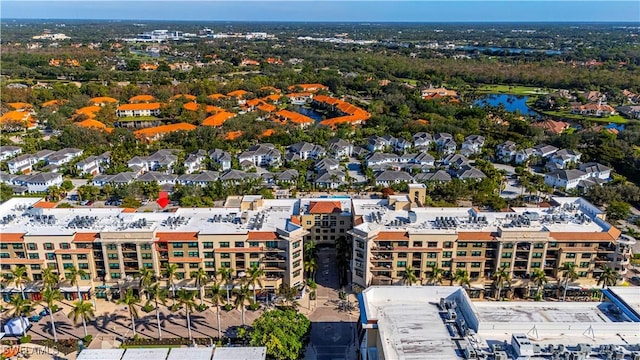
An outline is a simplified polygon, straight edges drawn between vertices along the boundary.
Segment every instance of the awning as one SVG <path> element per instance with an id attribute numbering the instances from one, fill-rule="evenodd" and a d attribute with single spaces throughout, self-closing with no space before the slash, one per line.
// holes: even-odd
<path id="1" fill-rule="evenodd" d="M 60 287 L 60 291 L 64 293 L 76 293 L 78 292 L 78 288 L 76 287 Z M 89 286 L 80 286 L 79 289 L 80 292 L 89 292 L 91 289 L 91 287 Z"/>

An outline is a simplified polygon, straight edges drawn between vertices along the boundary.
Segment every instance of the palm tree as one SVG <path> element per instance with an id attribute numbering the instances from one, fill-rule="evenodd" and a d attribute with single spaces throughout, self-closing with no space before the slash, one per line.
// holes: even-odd
<path id="1" fill-rule="evenodd" d="M 86 273 L 83 269 L 79 269 L 75 267 L 70 267 L 72 268 L 64 269 L 67 271 L 66 276 L 67 280 L 69 280 L 72 286 L 75 285 L 77 289 L 78 299 L 82 299 L 79 286 L 79 280 L 88 276 L 87 271 Z"/>
<path id="2" fill-rule="evenodd" d="M 470 288 L 471 284 L 470 276 L 467 270 L 463 269 L 457 269 L 454 274 L 452 278 L 454 282 L 458 282 L 459 285 L 467 289 Z"/>
<path id="3" fill-rule="evenodd" d="M 26 299 L 23 297 L 15 295 L 10 298 L 9 304 L 13 309 L 12 317 L 18 317 L 22 323 L 22 327 L 23 335 L 27 333 L 26 332 L 28 325 L 25 319 L 33 310 L 33 308 L 31 300 Z"/>
<path id="4" fill-rule="evenodd" d="M 221 339 L 221 332 L 220 309 L 220 304 L 224 302 L 224 297 L 222 288 L 218 282 L 214 282 L 211 288 L 210 294 L 211 294 L 213 304 L 216 308 L 217 321 L 218 325 L 218 338 Z"/>
<path id="5" fill-rule="evenodd" d="M 504 289 L 505 283 L 511 283 L 511 276 L 505 265 L 496 271 L 493 275 L 493 281 L 494 279 L 493 285 L 498 292 L 496 297 L 499 301 L 501 298 L 501 291 Z"/>
<path id="6" fill-rule="evenodd" d="M 60 290 L 47 287 L 42 293 L 42 300 L 47 306 L 50 317 L 53 335 L 54 337 L 54 341 L 57 342 L 57 335 L 55 325 L 55 320 L 53 314 L 53 308 L 56 303 L 62 301 L 63 298 Z"/>
<path id="7" fill-rule="evenodd" d="M 156 282 L 147 288 L 147 300 L 149 303 L 152 299 L 155 303 L 155 310 L 158 329 L 158 338 L 161 339 L 162 335 L 160 319 L 159 307 L 158 302 L 163 303 L 161 304 L 166 305 L 166 300 L 168 296 L 168 290 L 160 286 L 160 284 Z"/>
<path id="8" fill-rule="evenodd" d="M 254 265 L 247 271 L 247 275 L 246 282 L 247 280 L 247 285 L 251 287 L 253 294 L 253 302 L 256 303 L 256 286 L 259 286 L 262 290 L 262 284 L 261 279 L 264 274 L 264 269 L 263 269 L 256 265 Z"/>
<path id="9" fill-rule="evenodd" d="M 245 307 L 247 301 L 251 301 L 251 291 L 248 286 L 248 284 L 246 284 L 235 290 L 236 296 L 234 304 L 236 308 L 241 310 L 242 318 L 242 326 L 245 327 L 245 311 L 246 305 Z"/>
<path id="10" fill-rule="evenodd" d="M 318 264 L 316 258 L 309 258 L 304 261 L 304 270 L 307 274 L 307 277 L 312 279 L 315 280 L 315 275 L 317 271 L 318 267 Z"/>
<path id="11" fill-rule="evenodd" d="M 29 276 L 28 278 L 27 270 L 25 266 L 18 266 L 13 270 L 11 272 L 11 282 L 19 289 L 21 293 L 22 299 L 26 299 L 24 292 L 24 284 L 30 281 Z"/>
<path id="12" fill-rule="evenodd" d="M 167 279 L 168 287 L 169 285 L 172 291 L 173 305 L 175 305 L 176 301 L 176 290 L 173 282 L 175 280 L 178 269 L 178 265 L 174 263 L 175 264 L 168 264 L 163 273 Z"/>
<path id="13" fill-rule="evenodd" d="M 139 277 L 138 288 L 140 296 L 147 291 L 147 289 L 151 286 L 155 279 L 155 271 L 150 268 L 144 267 L 139 270 L 138 277 Z M 146 294 L 147 298 L 148 300 L 148 294 Z"/>
<path id="14" fill-rule="evenodd" d="M 441 284 L 444 279 L 444 269 L 440 268 L 436 265 L 432 268 L 431 272 L 427 272 L 427 276 L 428 280 L 432 282 L 433 286 L 436 286 Z"/>
<path id="15" fill-rule="evenodd" d="M 308 259 L 314 258 L 317 259 L 318 257 L 318 253 L 317 255 L 318 249 L 315 242 L 316 241 L 310 240 L 304 243 L 304 257 Z"/>
<path id="16" fill-rule="evenodd" d="M 601 282 L 603 290 L 606 287 L 615 286 L 617 282 L 618 276 L 618 272 L 614 270 L 614 269 L 607 265 L 603 265 L 601 269 L 602 269 L 602 272 L 598 278 L 598 284 L 599 286 Z"/>
<path id="17" fill-rule="evenodd" d="M 193 312 L 195 307 L 194 293 L 192 291 L 188 291 L 184 289 L 180 289 L 177 293 L 177 300 L 180 305 L 185 307 L 186 315 L 188 330 L 188 335 L 189 339 L 192 339 L 191 329 L 190 316 L 190 312 Z"/>
<path id="18" fill-rule="evenodd" d="M 312 280 L 307 280 L 307 285 L 310 289 L 309 298 L 309 309 L 312 295 L 314 297 L 314 301 L 317 307 L 317 295 L 316 291 L 318 286 L 316 282 Z"/>
<path id="19" fill-rule="evenodd" d="M 134 291 L 130 288 L 125 292 L 124 297 L 120 298 L 117 302 L 117 304 L 123 304 L 127 306 L 131 320 L 133 335 L 136 336 L 135 321 L 139 316 L 137 309 L 135 305 L 139 304 L 140 300 L 133 292 Z"/>
<path id="20" fill-rule="evenodd" d="M 89 320 L 95 316 L 92 304 L 83 300 L 79 300 L 74 303 L 72 310 L 69 312 L 68 317 L 73 319 L 74 324 L 78 324 L 78 319 L 81 319 L 84 329 L 84 333 L 86 337 L 88 334 L 87 329 L 86 322 L 89 318 Z"/>
<path id="21" fill-rule="evenodd" d="M 53 271 L 53 268 L 47 267 L 42 270 L 42 279 L 44 287 L 50 289 L 57 288 L 60 280 L 58 274 Z"/>
<path id="22" fill-rule="evenodd" d="M 412 265 L 409 265 L 404 268 L 406 269 L 402 271 L 402 281 L 405 285 L 412 286 L 417 280 L 415 273 L 411 266 Z"/>
<path id="23" fill-rule="evenodd" d="M 195 280 L 195 285 L 199 291 L 200 301 L 200 305 L 204 304 L 203 300 L 205 287 L 209 281 L 210 277 L 204 269 L 205 268 L 200 268 L 196 271 L 192 271 L 190 274 L 191 278 Z"/>
<path id="24" fill-rule="evenodd" d="M 561 270 L 563 273 L 564 288 L 563 293 L 563 301 L 567 300 L 566 299 L 566 295 L 569 282 L 577 279 L 578 275 L 576 271 L 576 264 L 571 262 L 565 262 L 562 267 Z"/>
<path id="25" fill-rule="evenodd" d="M 540 269 L 534 269 L 532 273 L 531 272 L 530 280 L 532 283 L 536 285 L 536 299 L 541 299 L 541 295 L 540 291 L 543 286 L 547 283 L 548 283 L 548 280 L 544 271 Z"/>
<path id="26" fill-rule="evenodd" d="M 222 281 L 224 281 L 226 289 L 227 297 L 227 303 L 230 303 L 230 290 L 229 286 L 233 284 L 233 282 L 232 275 L 235 270 L 231 268 L 223 267 L 222 267 L 218 269 L 218 273 L 220 274 Z"/>

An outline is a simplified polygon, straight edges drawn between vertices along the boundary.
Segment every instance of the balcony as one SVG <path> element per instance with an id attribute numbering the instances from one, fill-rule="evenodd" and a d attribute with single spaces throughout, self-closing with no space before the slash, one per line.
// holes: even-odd
<path id="1" fill-rule="evenodd" d="M 370 267 L 370 270 L 373 271 L 388 271 L 392 268 L 391 267 L 390 265 L 382 265 L 384 266 L 379 265 L 377 266 Z"/>
<path id="2" fill-rule="evenodd" d="M 494 258 L 496 257 L 496 253 L 493 251 L 488 251 L 485 253 L 485 257 L 488 258 Z"/>
<path id="3" fill-rule="evenodd" d="M 518 244 L 516 248 L 517 251 L 529 251 L 531 247 L 531 245 L 529 244 Z"/>
<path id="4" fill-rule="evenodd" d="M 123 245 L 122 247 L 122 251 L 125 252 L 137 252 L 137 250 L 136 246 L 127 246 Z"/>
<path id="5" fill-rule="evenodd" d="M 544 267 L 546 269 L 555 269 L 556 265 L 555 262 L 545 262 Z"/>
<path id="6" fill-rule="evenodd" d="M 610 258 L 608 256 L 604 255 L 599 255 L 594 259 L 596 263 L 601 262 L 599 263 L 605 262 L 609 262 L 610 260 Z"/>
<path id="7" fill-rule="evenodd" d="M 287 270 L 277 267 L 266 267 L 264 268 L 265 272 L 284 272 Z"/>

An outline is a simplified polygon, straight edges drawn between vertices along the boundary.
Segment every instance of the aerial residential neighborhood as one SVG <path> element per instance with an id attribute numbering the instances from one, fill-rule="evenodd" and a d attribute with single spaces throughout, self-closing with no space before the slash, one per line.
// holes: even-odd
<path id="1" fill-rule="evenodd" d="M 417 2 L 335 2 L 332 17 L 319 21 L 270 21 L 300 10 L 311 19 L 327 10 L 327 3 L 274 3 L 196 2 L 140 2 L 120 3 L 51 2 L 25 13 L 20 2 L 8 1 L 3 9 L 0 63 L 0 359 L 50 359 L 310 359 L 637 359 L 640 353 L 640 245 L 636 240 L 640 234 L 640 31 L 636 22 L 623 21 L 638 7 L 630 2 L 572 2 L 578 20 L 584 10 L 605 20 L 553 23 L 564 2 L 522 3 L 528 23 L 498 11 L 516 6 L 503 1 L 470 4 Z M 259 21 L 216 20 L 232 8 L 249 19 L 260 13 Z M 377 10 L 379 21 L 363 21 Z M 403 20 L 389 18 L 400 8 Z M 442 18 L 423 22 L 437 12 Z M 433 11 L 438 6 L 456 11 Z M 451 13 L 461 22 L 446 20 Z"/>

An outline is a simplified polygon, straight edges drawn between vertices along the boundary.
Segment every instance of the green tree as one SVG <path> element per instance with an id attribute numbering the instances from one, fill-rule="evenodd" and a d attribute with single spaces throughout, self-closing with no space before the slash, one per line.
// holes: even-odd
<path id="1" fill-rule="evenodd" d="M 58 274 L 54 272 L 53 268 L 47 267 L 42 270 L 42 275 L 41 273 L 43 284 L 45 289 L 53 289 L 58 288 L 58 287 L 60 280 Z"/>
<path id="2" fill-rule="evenodd" d="M 33 310 L 33 305 L 31 301 L 20 296 L 15 295 L 10 298 L 9 305 L 13 309 L 12 316 L 17 317 L 21 320 L 22 326 L 23 331 L 24 329 L 24 334 L 26 334 L 26 330 L 28 325 L 26 319 Z"/>
<path id="3" fill-rule="evenodd" d="M 83 320 L 82 321 L 85 336 L 89 335 L 88 334 L 86 324 L 87 320 L 91 320 L 95 316 L 92 304 L 83 300 L 75 301 L 72 308 L 68 315 L 69 319 L 73 319 L 74 324 L 77 324 L 79 319 Z"/>
<path id="4" fill-rule="evenodd" d="M 20 290 L 22 299 L 26 299 L 24 292 L 24 286 L 27 282 L 31 281 L 28 276 L 26 266 L 18 266 L 11 271 L 11 282 Z"/>
<path id="5" fill-rule="evenodd" d="M 166 300 L 168 296 L 168 290 L 160 286 L 160 284 L 156 282 L 147 288 L 147 302 L 154 301 L 155 307 L 155 313 L 157 322 L 158 330 L 158 339 L 162 339 L 162 332 L 161 327 L 159 307 L 159 302 L 166 306 Z"/>
<path id="6" fill-rule="evenodd" d="M 203 300 L 205 287 L 210 279 L 209 275 L 207 273 L 204 268 L 200 268 L 196 271 L 192 271 L 190 274 L 191 278 L 195 281 L 195 285 L 199 292 L 200 298 L 200 305 L 204 304 Z"/>
<path id="7" fill-rule="evenodd" d="M 78 299 L 82 299 L 79 286 L 79 280 L 87 278 L 89 276 L 87 272 L 82 269 L 79 269 L 75 267 L 72 267 L 64 270 L 68 272 L 66 272 L 65 277 L 70 282 L 72 286 L 75 285 L 77 289 L 77 291 Z"/>
<path id="8" fill-rule="evenodd" d="M 608 220 L 619 220 L 626 219 L 630 211 L 631 207 L 629 203 L 622 201 L 614 200 L 607 206 L 606 213 Z"/>
<path id="9" fill-rule="evenodd" d="M 194 301 L 195 296 L 194 292 L 183 289 L 179 289 L 177 293 L 177 300 L 179 304 L 185 308 L 189 339 L 192 339 L 190 315 L 194 310 L 195 306 L 195 299 Z"/>
<path id="10" fill-rule="evenodd" d="M 607 265 L 603 265 L 601 269 L 603 270 L 598 278 L 598 284 L 599 286 L 602 282 L 602 286 L 603 290 L 606 287 L 615 286 L 617 282 L 618 278 L 618 272 L 616 271 L 611 267 Z"/>
<path id="11" fill-rule="evenodd" d="M 59 289 L 53 289 L 55 288 L 46 287 L 42 293 L 42 302 L 46 303 L 50 317 L 50 321 L 55 342 L 57 342 L 57 334 L 55 324 L 55 320 L 53 315 L 54 311 L 54 307 L 57 306 L 58 302 L 62 301 L 63 297 Z"/>
<path id="12" fill-rule="evenodd" d="M 315 280 L 315 276 L 318 269 L 318 264 L 316 258 L 312 257 L 307 259 L 306 259 L 304 263 L 304 270 L 307 274 L 307 278 Z"/>
<path id="13" fill-rule="evenodd" d="M 13 197 L 13 189 L 8 185 L 4 183 L 0 183 L 0 202 L 3 202 Z"/>
<path id="14" fill-rule="evenodd" d="M 122 304 L 127 306 L 131 321 L 131 326 L 134 337 L 137 335 L 135 327 L 135 319 L 139 317 L 138 311 L 135 306 L 139 304 L 140 300 L 134 293 L 133 289 L 129 288 L 125 293 L 124 296 L 117 301 L 117 304 Z"/>
<path id="15" fill-rule="evenodd" d="M 548 283 L 548 280 L 546 275 L 544 271 L 540 269 L 534 269 L 532 273 L 531 272 L 530 280 L 532 283 L 536 285 L 536 298 L 537 300 L 541 300 L 542 296 L 541 295 L 541 290 L 546 283 Z"/>
<path id="16" fill-rule="evenodd" d="M 221 279 L 224 283 L 226 288 L 227 299 L 227 303 L 230 303 L 230 287 L 232 287 L 233 283 L 232 275 L 235 270 L 231 268 L 223 267 L 222 267 L 218 269 L 218 273 L 221 277 Z"/>
<path id="17" fill-rule="evenodd" d="M 506 265 L 496 270 L 496 271 L 493 275 L 493 287 L 497 290 L 497 294 L 496 299 L 501 301 L 501 293 L 504 288 L 506 284 L 511 284 L 511 276 L 509 271 L 508 271 Z"/>
<path id="18" fill-rule="evenodd" d="M 432 270 L 428 272 L 427 272 L 426 276 L 427 276 L 428 281 L 432 283 L 433 286 L 437 286 L 441 284 L 444 279 L 444 273 L 445 273 L 444 269 L 440 268 L 436 265 L 432 268 Z"/>
<path id="19" fill-rule="evenodd" d="M 411 265 L 407 265 L 403 271 L 401 273 L 403 285 L 404 284 L 408 286 L 412 286 L 417 280 L 417 276 L 416 278 L 415 272 L 412 268 Z"/>
<path id="20" fill-rule="evenodd" d="M 563 295 L 563 301 L 565 301 L 569 282 L 578 279 L 578 275 L 576 271 L 576 264 L 572 262 L 565 262 L 561 268 L 563 280 L 563 288 L 564 286 Z"/>
<path id="21" fill-rule="evenodd" d="M 461 286 L 467 289 L 471 286 L 470 276 L 467 270 L 463 269 L 457 269 L 454 273 L 452 277 L 453 281 L 458 283 Z"/>
<path id="22" fill-rule="evenodd" d="M 220 306 L 224 301 L 224 293 L 219 283 L 218 282 L 214 282 L 211 287 L 210 293 L 211 295 L 213 305 L 216 307 L 216 311 L 218 330 L 218 339 L 222 338 L 221 326 L 220 313 Z"/>
<path id="23" fill-rule="evenodd" d="M 155 279 L 155 273 L 153 269 L 144 267 L 138 271 L 138 290 L 140 294 L 146 294 L 148 301 L 149 299 L 147 292 L 148 288 L 154 283 Z"/>
<path id="24" fill-rule="evenodd" d="M 242 284 L 238 289 L 234 289 L 235 295 L 235 299 L 234 304 L 235 308 L 241 310 L 242 326 L 245 327 L 245 315 L 246 303 L 252 299 L 251 291 L 249 288 L 248 284 Z"/>
<path id="25" fill-rule="evenodd" d="M 257 265 L 253 265 L 247 272 L 247 279 L 246 277 L 248 287 L 250 287 L 252 291 L 253 295 L 253 302 L 256 303 L 256 287 L 262 288 L 262 283 L 261 279 L 264 274 L 264 270 Z"/>
<path id="26" fill-rule="evenodd" d="M 311 323 L 306 316 L 293 310 L 273 310 L 263 313 L 253 324 L 253 330 L 250 336 L 250 346 L 265 346 L 269 357 L 278 360 L 296 360 L 304 357 L 303 352 L 306 345 L 304 341 L 310 330 Z"/>
<path id="27" fill-rule="evenodd" d="M 164 269 L 163 273 L 167 280 L 167 284 L 171 289 L 172 293 L 173 305 L 175 305 L 176 301 L 176 291 L 174 283 L 174 281 L 177 275 L 178 269 L 178 265 L 174 263 L 170 264 L 169 263 L 165 269 Z"/>
<path id="28" fill-rule="evenodd" d="M 64 180 L 61 185 L 60 187 L 66 192 L 67 192 L 73 189 L 74 187 L 73 183 L 69 180 Z"/>

